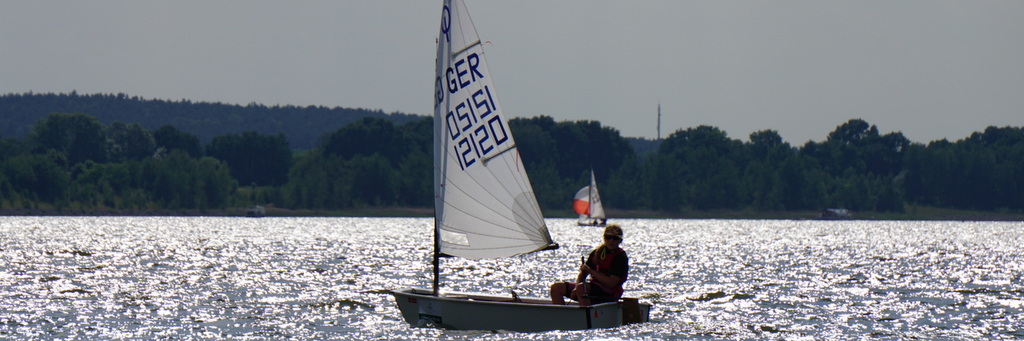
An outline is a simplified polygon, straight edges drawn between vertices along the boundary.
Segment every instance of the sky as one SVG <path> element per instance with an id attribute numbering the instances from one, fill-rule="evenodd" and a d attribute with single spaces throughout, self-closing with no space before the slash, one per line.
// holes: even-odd
<path id="1" fill-rule="evenodd" d="M 754 1 L 465 0 L 484 46 L 493 81 L 505 113 L 514 117 L 552 116 L 556 121 L 596 120 L 628 137 L 656 138 L 658 105 L 661 109 L 661 136 L 700 125 L 715 126 L 734 138 L 748 142 L 749 133 L 771 129 L 792 145 L 825 140 L 829 132 L 853 118 L 877 125 L 881 133 L 900 132 L 913 142 L 925 143 L 939 139 L 958 140 L 991 126 L 1024 126 L 1024 1 L 871 0 L 845 1 L 796 0 Z M 408 0 L 367 1 L 151 0 L 65 1 L 7 1 L 0 4 L 0 93 L 123 93 L 141 98 L 247 104 L 343 107 L 431 115 L 436 44 L 442 1 Z"/>

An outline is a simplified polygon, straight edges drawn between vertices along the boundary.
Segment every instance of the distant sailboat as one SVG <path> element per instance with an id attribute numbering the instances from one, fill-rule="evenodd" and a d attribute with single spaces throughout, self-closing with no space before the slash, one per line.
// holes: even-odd
<path id="1" fill-rule="evenodd" d="M 605 226 L 607 220 L 597 187 L 596 180 L 593 170 L 591 170 L 591 180 L 590 185 L 584 187 L 577 191 L 573 201 L 573 205 L 574 211 L 580 215 L 577 224 L 580 226 Z"/>
<path id="2" fill-rule="evenodd" d="M 626 323 L 647 322 L 651 305 L 626 299 L 591 306 L 555 305 L 547 298 L 520 298 L 514 292 L 509 296 L 463 293 L 443 293 L 439 291 L 440 257 L 451 256 L 472 259 L 508 257 L 558 247 L 552 240 L 507 123 L 507 117 L 501 110 L 477 33 L 462 0 L 444 0 L 436 63 L 434 123 L 434 167 L 435 213 L 433 233 L 433 289 L 409 288 L 391 291 L 404 319 L 413 326 L 434 326 L 456 329 L 529 331 L 562 330 L 615 327 Z"/>

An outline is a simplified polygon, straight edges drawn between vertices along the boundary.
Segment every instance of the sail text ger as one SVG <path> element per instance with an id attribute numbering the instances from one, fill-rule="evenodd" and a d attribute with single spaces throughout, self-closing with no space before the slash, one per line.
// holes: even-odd
<path id="1" fill-rule="evenodd" d="M 445 116 L 445 124 L 451 146 L 460 166 L 464 170 L 474 165 L 479 161 L 506 148 L 499 148 L 511 140 L 505 121 L 501 116 L 492 92 L 490 83 L 482 80 L 486 77 L 482 71 L 482 60 L 477 52 L 466 54 L 466 57 L 455 60 L 445 72 L 445 85 L 443 91 L 439 74 L 437 87 L 438 99 L 442 104 L 447 89 L 449 110 Z"/>

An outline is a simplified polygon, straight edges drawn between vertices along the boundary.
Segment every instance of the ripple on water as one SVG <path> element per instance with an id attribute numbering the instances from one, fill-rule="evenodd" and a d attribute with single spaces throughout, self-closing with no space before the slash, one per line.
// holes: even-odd
<path id="1" fill-rule="evenodd" d="M 0 338 L 150 339 L 154 338 L 319 339 L 344 338 L 389 339 L 655 339 L 864 338 L 1021 338 L 1024 299 L 1022 223 L 702 220 L 618 220 L 625 226 L 631 266 L 628 294 L 655 302 L 651 323 L 600 331 L 558 331 L 532 334 L 411 328 L 401 319 L 387 289 L 430 285 L 430 218 L 268 218 L 156 217 L 0 217 Z M 577 260 L 594 246 L 601 230 L 576 226 L 571 219 L 549 219 L 548 225 L 561 249 L 508 259 L 473 261 L 445 258 L 443 267 L 444 289 L 506 293 L 510 287 L 523 295 L 545 296 L 549 282 L 574 279 Z"/>

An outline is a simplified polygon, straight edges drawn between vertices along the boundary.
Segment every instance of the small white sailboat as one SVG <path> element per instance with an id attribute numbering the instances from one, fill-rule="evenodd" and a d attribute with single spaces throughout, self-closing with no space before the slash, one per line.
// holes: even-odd
<path id="1" fill-rule="evenodd" d="M 455 329 L 507 330 L 523 332 L 615 327 L 630 322 L 646 322 L 651 305 L 628 299 L 582 307 L 575 305 L 555 305 L 545 298 L 525 298 L 464 293 L 443 293 L 438 290 L 440 258 L 446 256 L 474 259 L 506 257 L 559 247 L 551 238 L 500 104 L 497 99 L 479 38 L 462 0 L 444 0 L 436 62 L 434 127 L 434 171 L 435 209 L 433 279 L 433 289 L 410 288 L 391 291 L 404 319 L 414 326 L 436 326 Z"/>
<path id="2" fill-rule="evenodd" d="M 577 222 L 578 226 L 605 226 L 607 220 L 597 187 L 593 170 L 591 170 L 591 180 L 590 185 L 584 187 L 577 191 L 573 201 L 573 207 L 575 212 L 579 214 L 579 218 Z"/>

